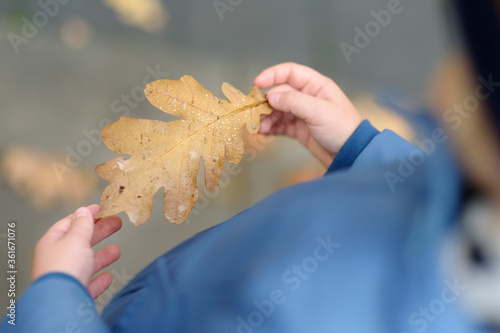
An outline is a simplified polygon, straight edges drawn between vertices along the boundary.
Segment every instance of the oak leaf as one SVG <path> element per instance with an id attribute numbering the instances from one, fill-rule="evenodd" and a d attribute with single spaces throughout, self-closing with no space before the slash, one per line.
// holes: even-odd
<path id="1" fill-rule="evenodd" d="M 226 82 L 222 86 L 222 91 L 228 100 L 218 98 L 193 78 L 187 75 L 177 80 L 160 80 L 149 83 L 145 90 L 146 97 L 156 107 L 165 112 L 181 118 L 168 122 L 153 120 L 124 117 L 102 129 L 101 135 L 106 146 L 116 153 L 130 155 L 129 159 L 122 157 L 116 157 L 98 166 L 96 170 L 100 177 L 110 182 L 103 192 L 101 199 L 102 209 L 100 215 L 105 216 L 125 211 L 130 219 L 137 226 L 148 220 L 152 208 L 154 195 L 161 187 L 164 191 L 164 214 L 170 222 L 180 224 L 187 218 L 198 198 L 197 176 L 200 168 L 200 156 L 203 160 L 205 185 L 208 190 L 213 191 L 219 183 L 223 168 L 224 159 L 233 164 L 240 162 L 244 154 L 243 132 L 245 127 L 251 133 L 258 133 L 261 114 L 269 114 L 272 110 L 259 89 L 255 86 L 247 96 Z"/>

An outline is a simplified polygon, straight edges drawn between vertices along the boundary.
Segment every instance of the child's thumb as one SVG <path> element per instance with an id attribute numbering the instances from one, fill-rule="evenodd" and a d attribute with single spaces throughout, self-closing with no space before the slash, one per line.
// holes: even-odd
<path id="1" fill-rule="evenodd" d="M 94 228 L 94 223 L 92 214 L 86 207 L 82 207 L 77 209 L 74 215 L 71 227 L 68 233 L 69 236 L 79 238 L 85 241 L 90 243 L 93 234 Z"/>
<path id="2" fill-rule="evenodd" d="M 290 112 L 295 116 L 308 122 L 314 114 L 318 115 L 324 109 L 328 109 L 327 101 L 318 98 L 301 92 L 292 90 L 293 91 L 287 91 L 268 93 L 268 102 L 273 109 L 285 112 Z"/>

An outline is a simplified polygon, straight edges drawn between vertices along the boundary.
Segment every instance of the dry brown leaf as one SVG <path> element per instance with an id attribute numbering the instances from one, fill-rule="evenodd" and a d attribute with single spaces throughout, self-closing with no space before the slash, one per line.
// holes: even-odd
<path id="1" fill-rule="evenodd" d="M 147 221 L 151 212 L 154 195 L 160 188 L 164 188 L 164 214 L 170 222 L 180 224 L 187 218 L 198 198 L 197 174 L 200 168 L 200 156 L 204 164 L 205 185 L 208 190 L 213 191 L 219 183 L 223 167 L 224 157 L 231 163 L 240 163 L 244 153 L 243 131 L 245 126 L 250 133 L 257 133 L 260 123 L 260 114 L 269 114 L 272 110 L 258 88 L 254 87 L 247 96 L 226 82 L 222 86 L 222 90 L 228 100 L 220 99 L 190 76 L 186 75 L 179 80 L 160 80 L 149 83 L 144 92 L 151 103 L 162 111 L 182 118 L 171 122 L 123 117 L 115 122 L 104 127 L 101 133 L 107 147 L 119 154 L 129 154 L 130 158 L 120 157 L 114 158 L 96 167 L 96 172 L 104 179 L 110 181 L 101 198 L 102 209 L 100 215 L 105 216 L 125 211 L 132 222 L 138 226 Z"/>

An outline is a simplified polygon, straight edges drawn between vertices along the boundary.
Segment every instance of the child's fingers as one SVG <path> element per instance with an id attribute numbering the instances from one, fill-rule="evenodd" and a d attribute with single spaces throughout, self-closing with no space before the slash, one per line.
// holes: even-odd
<path id="1" fill-rule="evenodd" d="M 298 91 L 285 91 L 283 92 L 274 92 L 268 94 L 268 102 L 273 109 L 285 112 L 289 112 L 301 119 L 313 125 L 317 125 L 310 120 L 316 119 L 321 112 L 321 110 L 327 110 L 331 109 L 330 102 L 320 99 Z"/>
<path id="2" fill-rule="evenodd" d="M 54 224 L 50 227 L 44 235 L 41 240 L 43 242 L 51 242 L 49 243 L 55 242 L 59 240 L 66 235 L 70 228 L 74 213 L 65 217 Z M 94 204 L 96 205 L 91 205 L 87 207 L 92 214 L 92 215 L 96 215 L 100 210 L 100 205 Z"/>
<path id="3" fill-rule="evenodd" d="M 278 84 L 289 83 L 289 78 L 294 70 L 295 69 L 297 70 L 302 66 L 294 63 L 283 63 L 268 68 L 263 70 L 254 80 L 254 85 L 255 85 L 262 89 Z"/>
<path id="4" fill-rule="evenodd" d="M 121 229 L 122 225 L 121 219 L 117 216 L 108 216 L 96 222 L 93 235 L 91 241 L 91 247 L 97 244 L 108 237 L 113 234 L 117 231 Z"/>
<path id="5" fill-rule="evenodd" d="M 102 294 L 111 284 L 113 280 L 113 278 L 111 274 L 107 272 L 104 272 L 93 279 L 90 283 L 88 287 L 88 290 L 90 294 L 94 300 Z"/>
<path id="6" fill-rule="evenodd" d="M 272 110 L 274 111 L 270 114 L 262 117 L 259 129 L 259 134 L 282 134 L 289 135 L 289 131 L 279 131 L 279 126 L 277 127 L 280 123 L 285 125 L 286 128 L 291 128 L 295 127 L 297 123 L 297 119 L 294 114 L 289 113 L 285 113 L 277 110 Z M 309 132 L 306 128 L 305 131 Z M 284 130 L 285 128 L 280 128 Z"/>
<path id="7" fill-rule="evenodd" d="M 280 84 L 273 87 L 266 92 L 266 96 L 268 96 L 270 94 L 272 94 L 277 92 L 296 91 L 300 91 L 286 83 L 284 84 Z"/>
<path id="8" fill-rule="evenodd" d="M 294 88 L 310 95 L 316 96 L 323 90 L 334 89 L 335 85 L 332 80 L 324 76 L 311 68 L 301 65 L 293 63 L 283 63 L 266 69 L 257 76 L 254 80 L 254 85 L 262 89 L 274 85 L 287 83 Z"/>
<path id="9" fill-rule="evenodd" d="M 96 204 L 92 204 L 94 205 L 87 206 L 87 210 L 88 208 L 92 215 L 93 216 L 97 215 L 100 211 L 101 209 L 100 205 Z"/>
<path id="10" fill-rule="evenodd" d="M 94 227 L 94 222 L 92 214 L 89 209 L 84 207 L 80 207 L 82 208 L 77 209 L 74 215 L 74 218 L 71 224 L 71 226 L 68 232 L 68 237 L 72 237 L 81 240 L 86 243 L 88 242 L 89 246 L 92 238 Z"/>
<path id="11" fill-rule="evenodd" d="M 94 253 L 94 268 L 93 275 L 114 262 L 119 259 L 121 252 L 119 247 L 113 244 L 111 244 Z"/>
<path id="12" fill-rule="evenodd" d="M 267 134 L 269 131 L 272 125 L 272 118 L 269 116 L 265 116 L 261 118 L 259 129 L 259 134 Z"/>
<path id="13" fill-rule="evenodd" d="M 51 226 L 40 240 L 39 242 L 45 242 L 52 243 L 57 241 L 64 237 L 67 233 L 71 225 L 71 222 L 73 218 L 73 214 L 71 214 L 60 220 Z"/>
<path id="14" fill-rule="evenodd" d="M 279 121 L 282 118 L 283 114 L 281 111 L 272 110 L 274 111 L 271 114 L 267 115 L 261 119 L 259 130 L 260 135 L 261 134 L 274 134 L 270 132 L 275 123 Z"/>

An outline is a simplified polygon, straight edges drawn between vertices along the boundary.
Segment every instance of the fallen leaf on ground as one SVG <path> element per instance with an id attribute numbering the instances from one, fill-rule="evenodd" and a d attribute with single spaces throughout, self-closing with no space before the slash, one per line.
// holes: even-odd
<path id="1" fill-rule="evenodd" d="M 70 171 L 64 173 L 64 177 L 60 176 L 54 166 L 55 162 L 64 166 L 64 155 L 60 154 L 53 154 L 21 146 L 11 146 L 6 149 L 2 156 L 1 172 L 5 181 L 9 187 L 27 199 L 30 205 L 36 210 L 41 212 L 51 210 L 57 203 L 62 203 L 69 207 L 73 207 L 77 205 L 82 205 L 94 191 L 97 185 L 97 180 L 94 173 L 88 170 L 81 168 L 73 168 L 65 167 Z"/>
<path id="2" fill-rule="evenodd" d="M 161 31 L 168 22 L 169 16 L 169 12 L 161 0 L 104 0 L 105 4 L 116 12 L 123 23 L 139 27 L 146 32 L 152 33 Z"/>
<path id="3" fill-rule="evenodd" d="M 255 86 L 247 96 L 226 82 L 222 86 L 222 90 L 227 99 L 220 99 L 190 76 L 186 75 L 179 80 L 160 80 L 149 83 L 144 92 L 151 103 L 164 112 L 182 118 L 170 122 L 124 117 L 115 122 L 104 127 L 101 132 L 105 145 L 116 153 L 130 155 L 129 159 L 122 157 L 116 157 L 98 166 L 96 170 L 100 177 L 110 182 L 103 192 L 101 199 L 101 216 L 111 215 L 124 211 L 135 225 L 139 225 L 147 221 L 151 212 L 154 195 L 161 187 L 164 191 L 164 214 L 170 222 L 180 224 L 188 217 L 198 197 L 197 175 L 200 169 L 200 156 L 204 165 L 205 187 L 212 192 L 219 184 L 225 157 L 228 162 L 235 164 L 240 162 L 244 154 L 243 132 L 245 128 L 252 134 L 258 133 L 261 114 L 269 114 L 272 110 L 259 89 Z"/>

